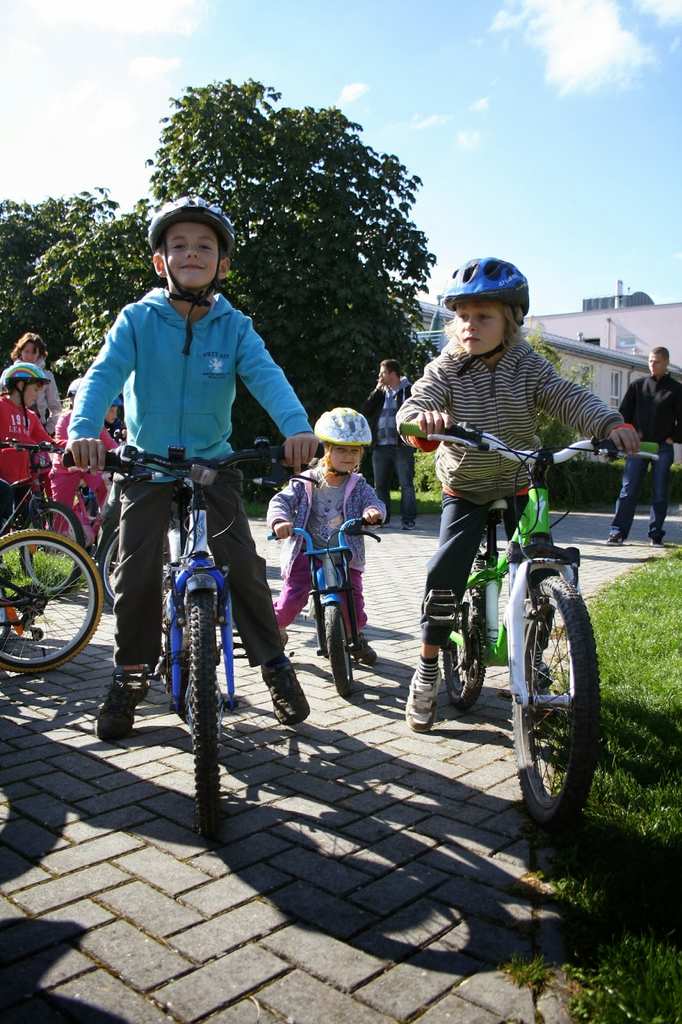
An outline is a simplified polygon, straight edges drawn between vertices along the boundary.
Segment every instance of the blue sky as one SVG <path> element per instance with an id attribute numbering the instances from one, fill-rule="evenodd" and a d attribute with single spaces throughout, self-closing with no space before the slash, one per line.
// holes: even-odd
<path id="1" fill-rule="evenodd" d="M 631 290 L 646 290 L 657 302 L 682 301 L 682 0 L 432 0 L 346 0 L 342 3 L 305 0 L 136 0 L 6 0 L 0 7 L 0 108 L 4 129 L 0 197 L 32 201 L 105 185 L 125 209 L 148 189 L 145 159 L 153 155 L 169 97 L 216 80 L 254 78 L 278 89 L 286 105 L 337 106 L 363 127 L 363 140 L 377 150 L 395 153 L 424 182 L 413 215 L 438 259 L 428 291 L 432 299 L 442 290 L 455 267 L 473 256 L 496 254 L 516 262 L 530 279 L 532 313 L 541 314 L 579 309 L 583 297 L 614 293 L 617 277 Z"/>

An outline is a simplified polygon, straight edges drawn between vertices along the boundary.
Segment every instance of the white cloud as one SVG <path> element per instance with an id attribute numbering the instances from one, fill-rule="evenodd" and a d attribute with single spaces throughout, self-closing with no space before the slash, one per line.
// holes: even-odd
<path id="1" fill-rule="evenodd" d="M 674 253 L 673 254 L 673 258 L 677 260 L 682 260 L 682 251 L 678 251 Z"/>
<path id="2" fill-rule="evenodd" d="M 473 112 L 483 112 L 489 110 L 489 101 L 488 97 L 482 97 L 470 104 L 469 110 Z"/>
<path id="3" fill-rule="evenodd" d="M 652 15 L 657 19 L 660 24 L 670 24 L 682 22 L 682 0 L 637 0 L 636 6 L 644 13 Z"/>
<path id="4" fill-rule="evenodd" d="M 442 126 L 452 119 L 449 115 L 432 114 L 427 116 L 419 115 L 414 115 L 412 122 L 412 127 L 417 130 L 422 130 L 434 127 Z"/>
<path id="5" fill-rule="evenodd" d="M 526 41 L 544 54 L 546 62 L 545 79 L 563 94 L 579 91 L 590 92 L 607 85 L 626 86 L 639 69 L 653 61 L 652 51 L 640 42 L 636 35 L 622 26 L 617 0 L 522 0 L 512 8 L 507 6 L 496 15 L 490 30 L 505 31 L 523 24 Z M 639 0 L 648 3 L 672 3 L 680 0 Z"/>
<path id="6" fill-rule="evenodd" d="M 479 148 L 481 140 L 481 135 L 479 131 L 475 130 L 463 130 L 458 132 L 456 138 L 458 146 L 462 149 L 472 151 Z"/>
<path id="7" fill-rule="evenodd" d="M 344 86 L 341 91 L 337 100 L 338 105 L 355 102 L 369 91 L 369 86 L 364 83 L 351 83 Z"/>
<path id="8" fill-rule="evenodd" d="M 132 78 L 144 80 L 148 80 L 161 77 L 179 68 L 181 64 L 180 58 L 161 58 L 149 56 L 150 57 L 139 57 L 130 61 L 128 69 L 129 75 Z"/>
<path id="9" fill-rule="evenodd" d="M 127 34 L 142 34 L 146 33 L 188 35 L 195 31 L 206 10 L 206 0 L 117 0 L 113 3 L 90 0 L 29 0 L 30 6 L 37 17 L 49 26 L 74 25 L 86 29 Z"/>

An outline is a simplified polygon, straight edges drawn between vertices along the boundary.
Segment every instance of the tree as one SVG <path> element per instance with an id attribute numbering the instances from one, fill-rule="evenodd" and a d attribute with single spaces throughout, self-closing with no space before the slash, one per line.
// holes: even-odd
<path id="1" fill-rule="evenodd" d="M 0 201 L 0 263 L 2 270 L 0 277 L 0 356 L 3 366 L 9 362 L 10 351 L 20 336 L 29 329 L 43 336 L 50 351 L 51 360 L 57 359 L 74 340 L 72 325 L 74 295 L 69 286 L 61 283 L 48 291 L 38 293 L 32 284 L 32 276 L 41 257 L 62 235 L 67 202 L 60 199 L 48 199 L 38 205 L 8 201 Z"/>
<path id="2" fill-rule="evenodd" d="M 559 374 L 587 387 L 591 382 L 591 370 L 585 373 L 562 373 L 562 361 L 558 353 L 545 338 L 541 326 L 536 324 L 526 335 L 526 341 L 541 355 L 548 360 Z M 577 434 L 573 428 L 564 424 L 556 418 L 545 412 L 540 412 L 538 416 L 538 432 L 543 445 L 552 448 L 561 448 L 576 440 Z"/>
<path id="3" fill-rule="evenodd" d="M 421 180 L 409 174 L 395 155 L 379 154 L 360 140 L 360 126 L 351 122 L 336 108 L 320 109 L 279 107 L 280 93 L 253 80 L 240 86 L 227 81 L 200 88 L 189 88 L 181 99 L 173 101 L 174 113 L 165 122 L 151 177 L 152 189 L 159 202 L 191 192 L 220 203 L 236 222 L 237 246 L 226 291 L 235 305 L 250 314 L 276 360 L 281 364 L 313 417 L 332 405 L 360 403 L 372 386 L 380 358 L 395 357 L 409 367 L 415 352 L 411 329 L 418 319 L 417 293 L 425 284 L 434 258 L 427 250 L 425 237 L 408 218 Z M 266 425 L 257 407 L 241 404 L 236 433 L 244 441 Z"/>
<path id="4" fill-rule="evenodd" d="M 60 236 L 38 261 L 32 281 L 37 296 L 48 296 L 61 290 L 69 293 L 73 320 L 72 344 L 66 348 L 57 366 L 72 373 L 84 372 L 97 354 L 105 335 L 123 306 L 136 300 L 158 282 L 152 268 L 146 234 L 149 206 L 145 200 L 140 200 L 131 213 L 119 214 L 119 205 L 110 198 L 107 189 L 98 189 L 92 193 L 84 192 L 63 201 L 63 217 Z"/>

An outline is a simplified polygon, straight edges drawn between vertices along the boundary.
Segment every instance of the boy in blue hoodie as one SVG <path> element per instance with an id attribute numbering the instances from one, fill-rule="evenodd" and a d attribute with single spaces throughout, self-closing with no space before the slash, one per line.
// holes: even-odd
<path id="1" fill-rule="evenodd" d="M 152 217 L 148 234 L 155 270 L 167 283 L 122 310 L 78 391 L 70 423 L 68 447 L 78 467 L 95 471 L 103 469 L 105 450 L 98 433 L 112 396 L 124 392 L 128 444 L 163 455 L 171 445 L 185 448 L 186 457 L 220 458 L 229 454 L 236 381 L 238 375 L 285 435 L 285 459 L 297 471 L 314 456 L 317 445 L 305 412 L 280 367 L 272 359 L 249 319 L 215 291 L 228 270 L 235 239 L 233 225 L 221 209 L 199 198 L 184 197 L 161 207 Z M 159 662 L 162 621 L 161 568 L 173 483 L 144 481 L 124 484 L 114 613 L 116 620 L 113 681 L 98 715 L 97 730 L 100 739 L 120 739 L 132 731 L 135 707 L 147 692 L 149 671 Z M 284 655 L 262 560 L 257 554 L 240 496 L 240 473 L 221 473 L 214 485 L 206 489 L 208 530 L 217 565 L 229 564 L 235 620 L 251 665 L 261 665 L 263 677 L 271 692 L 275 714 L 284 725 L 305 720 L 310 708 L 289 660 Z"/>

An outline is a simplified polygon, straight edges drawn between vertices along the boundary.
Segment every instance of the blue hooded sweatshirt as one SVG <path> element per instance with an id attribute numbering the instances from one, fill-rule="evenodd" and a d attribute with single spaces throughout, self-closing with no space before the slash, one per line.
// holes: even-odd
<path id="1" fill-rule="evenodd" d="M 186 457 L 221 458 L 230 453 L 231 415 L 238 375 L 285 436 L 312 431 L 306 413 L 283 373 L 267 351 L 250 318 L 235 309 L 222 295 L 217 295 L 208 312 L 193 324 L 193 339 L 188 357 L 182 354 L 185 338 L 185 321 L 168 301 L 164 290 L 158 287 L 122 310 L 107 336 L 103 347 L 79 387 L 69 427 L 69 440 L 99 437 L 104 416 L 114 396 L 123 391 L 128 442 L 144 450 L 165 456 L 170 445 L 185 447 Z"/>

